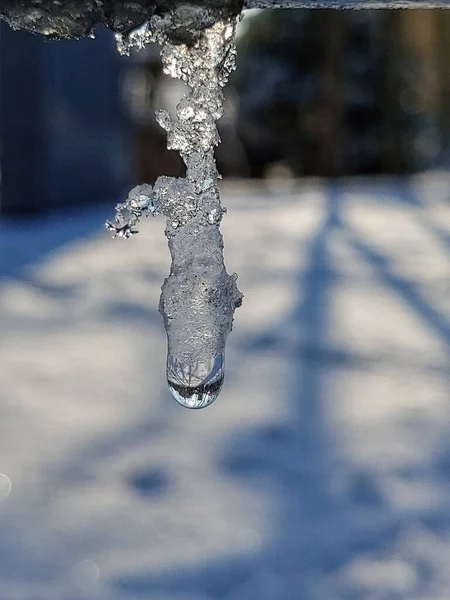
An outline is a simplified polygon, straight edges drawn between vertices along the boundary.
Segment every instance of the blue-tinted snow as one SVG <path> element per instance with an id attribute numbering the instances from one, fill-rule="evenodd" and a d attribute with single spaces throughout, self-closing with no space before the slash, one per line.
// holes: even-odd
<path id="1" fill-rule="evenodd" d="M 432 174 L 401 182 L 393 179 L 353 180 L 334 185 L 305 182 L 283 191 L 239 185 L 225 186 L 223 199 L 229 210 L 223 222 L 228 266 L 239 273 L 245 299 L 229 339 L 225 387 L 214 406 L 194 414 L 180 408 L 165 388 L 165 333 L 157 311 L 160 285 L 170 264 L 161 221 L 147 220 L 135 240 L 112 242 L 102 227 L 104 215 L 97 210 L 26 223 L 1 222 L 0 347 L 0 472 L 12 482 L 0 488 L 0 599 L 5 600 L 376 600 L 444 600 L 450 588 L 450 483 L 449 407 L 450 389 L 450 186 L 447 174 Z"/>

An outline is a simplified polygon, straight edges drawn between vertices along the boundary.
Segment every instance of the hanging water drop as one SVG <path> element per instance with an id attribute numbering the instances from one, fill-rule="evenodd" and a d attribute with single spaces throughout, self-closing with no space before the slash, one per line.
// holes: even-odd
<path id="1" fill-rule="evenodd" d="M 171 355 L 168 355 L 167 364 L 167 379 L 170 392 L 177 402 L 184 407 L 191 409 L 198 409 L 207 407 L 215 401 L 221 390 L 224 380 L 224 355 L 222 354 L 205 362 L 187 363 Z"/>

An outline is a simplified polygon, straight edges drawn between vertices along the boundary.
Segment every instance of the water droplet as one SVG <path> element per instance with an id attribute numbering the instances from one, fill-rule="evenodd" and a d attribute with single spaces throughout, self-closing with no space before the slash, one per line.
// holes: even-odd
<path id="1" fill-rule="evenodd" d="M 172 395 L 179 404 L 187 408 L 194 409 L 205 408 L 214 402 L 220 393 L 224 379 L 224 355 L 222 354 L 210 360 L 201 361 L 191 364 L 182 361 L 171 355 L 168 355 L 167 364 L 167 377 L 169 389 Z"/>

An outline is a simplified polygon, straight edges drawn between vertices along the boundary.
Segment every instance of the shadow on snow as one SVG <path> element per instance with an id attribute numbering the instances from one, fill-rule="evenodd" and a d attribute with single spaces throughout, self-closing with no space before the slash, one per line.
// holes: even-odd
<path id="1" fill-rule="evenodd" d="M 354 369 L 364 371 L 372 360 L 346 348 L 335 348 L 330 341 L 330 304 L 339 274 L 331 263 L 329 242 L 336 231 L 343 233 L 362 261 L 369 265 L 381 284 L 390 288 L 447 347 L 446 361 L 450 352 L 450 326 L 445 317 L 422 297 L 413 282 L 396 276 L 389 268 L 389 261 L 345 225 L 343 195 L 335 185 L 328 189 L 328 205 L 324 221 L 308 245 L 306 267 L 298 279 L 302 301 L 285 323 L 246 342 L 242 352 L 257 352 L 269 349 L 288 355 L 297 371 L 283 392 L 288 399 L 289 421 L 285 424 L 274 423 L 240 431 L 224 448 L 218 468 L 230 478 L 230 485 L 239 480 L 269 490 L 277 513 L 274 538 L 264 542 L 261 549 L 252 556 L 205 557 L 204 563 L 192 568 L 168 568 L 158 574 L 146 572 L 124 574 L 115 582 L 118 589 L 132 594 L 165 593 L 194 594 L 195 599 L 240 600 L 285 600 L 345 598 L 350 600 L 369 596 L 370 591 L 342 577 L 332 580 L 340 584 L 327 584 L 327 576 L 344 570 L 345 566 L 361 558 L 382 559 L 394 555 L 400 539 L 412 528 L 419 526 L 443 537 L 450 532 L 450 511 L 446 505 L 426 511 L 402 511 L 393 507 L 380 484 L 376 472 L 351 466 L 345 458 L 327 415 L 327 406 L 334 393 L 332 380 L 336 370 Z M 450 471 L 450 447 L 437 441 L 436 453 L 424 467 L 413 468 L 397 475 L 420 483 L 433 478 L 445 498 L 443 485 Z M 427 589 L 431 576 L 427 566 L 418 559 L 411 559 L 420 577 L 404 589 L 380 583 L 373 598 L 398 600 L 419 596 Z M 295 321 L 302 332 L 297 346 L 284 341 L 281 332 Z M 408 201 L 401 195 L 399 202 Z"/>

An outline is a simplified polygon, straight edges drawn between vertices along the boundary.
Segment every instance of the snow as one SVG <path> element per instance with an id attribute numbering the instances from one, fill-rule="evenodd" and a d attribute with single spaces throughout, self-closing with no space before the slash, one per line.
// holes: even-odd
<path id="1" fill-rule="evenodd" d="M 157 308 L 161 286 L 170 262 L 161 223 L 151 218 L 143 223 L 140 235 L 127 242 L 110 240 L 102 225 L 110 206 L 31 221 L 0 222 L 0 531 L 0 599 L 5 600 L 357 600 L 447 600 L 450 587 L 450 447 L 449 443 L 450 351 L 450 181 L 446 173 L 432 173 L 401 182 L 396 179 L 300 182 L 288 190 L 243 183 L 223 184 L 223 199 L 229 211 L 223 221 L 227 266 L 238 273 L 245 298 L 228 341 L 226 382 L 217 403 L 201 412 L 183 410 L 170 396 L 165 383 L 165 333 Z"/>

